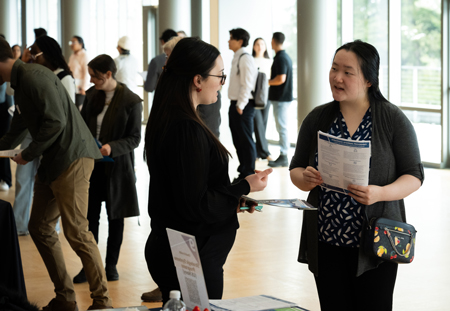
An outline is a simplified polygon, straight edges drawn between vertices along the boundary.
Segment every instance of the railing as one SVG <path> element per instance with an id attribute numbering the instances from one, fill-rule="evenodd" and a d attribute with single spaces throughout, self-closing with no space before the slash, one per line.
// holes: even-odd
<path id="1" fill-rule="evenodd" d="M 411 66 L 402 66 L 401 71 L 401 101 L 402 105 L 421 106 L 425 105 L 428 106 L 441 106 L 441 68 L 437 67 Z"/>

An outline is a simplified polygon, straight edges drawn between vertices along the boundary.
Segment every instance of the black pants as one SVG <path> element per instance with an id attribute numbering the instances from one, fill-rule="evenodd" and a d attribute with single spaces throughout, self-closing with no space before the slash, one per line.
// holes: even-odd
<path id="1" fill-rule="evenodd" d="M 262 159 L 266 159 L 270 154 L 268 147 L 268 143 L 266 137 L 266 131 L 271 102 L 269 101 L 264 109 L 255 109 L 254 123 L 254 127 L 256 143 L 256 153 L 257 157 Z"/>
<path id="2" fill-rule="evenodd" d="M 199 253 L 209 299 L 221 299 L 223 292 L 223 266 L 235 240 L 236 230 L 232 230 L 218 235 L 202 237 L 196 237 L 196 241 Z M 153 279 L 161 290 L 163 301 L 163 305 L 169 298 L 169 292 L 172 290 L 179 290 L 180 288 L 168 239 L 167 234 L 159 235 L 152 231 L 147 241 L 145 249 L 145 255 L 149 271 Z"/>
<path id="3" fill-rule="evenodd" d="M 75 97 L 75 104 L 78 109 L 82 109 L 81 108 L 84 102 L 86 95 L 78 94 L 76 94 Z"/>
<path id="4" fill-rule="evenodd" d="M 375 269 L 367 271 L 360 276 L 356 278 L 357 262 L 359 249 L 334 246 L 327 243 L 319 242 L 319 275 L 315 279 L 322 311 L 332 310 L 353 311 L 388 311 L 392 310 L 393 298 L 393 294 L 397 273 L 398 265 L 394 263 L 384 262 Z"/>
<path id="5" fill-rule="evenodd" d="M 240 173 L 239 178 L 244 178 L 249 175 L 254 174 L 256 155 L 256 151 L 255 142 L 253 141 L 254 119 L 255 110 L 253 100 L 250 100 L 243 111 L 242 115 L 239 114 L 236 109 L 236 105 L 237 101 L 232 101 L 229 110 L 229 124 L 232 136 L 234 146 L 235 146 L 237 154 L 240 164 L 237 171 Z"/>
<path id="6" fill-rule="evenodd" d="M 4 96 L 8 99 L 6 101 L 0 104 L 0 138 L 4 136 L 9 130 L 10 125 L 12 117 L 8 112 L 8 110 L 11 105 L 10 96 Z M 10 165 L 10 158 L 0 158 L 0 181 L 2 180 L 7 183 L 10 188 L 12 185 L 12 177 Z"/>
<path id="7" fill-rule="evenodd" d="M 99 222 L 102 202 L 106 202 L 108 181 L 105 171 L 105 163 L 100 162 L 96 163 L 90 179 L 88 214 L 87 218 L 89 222 L 89 229 L 93 234 L 98 245 Z M 109 223 L 108 233 L 106 259 L 105 261 L 106 265 L 116 265 L 118 261 L 121 246 L 123 238 L 124 224 L 124 218 L 114 219 L 110 219 L 109 215 L 110 213 L 110 206 L 106 203 L 106 208 L 108 215 L 108 225 Z"/>

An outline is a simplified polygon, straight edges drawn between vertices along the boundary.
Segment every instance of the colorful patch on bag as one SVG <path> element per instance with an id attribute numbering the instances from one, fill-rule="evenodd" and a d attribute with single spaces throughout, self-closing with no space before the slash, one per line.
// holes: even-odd
<path id="1" fill-rule="evenodd" d="M 383 246 L 379 246 L 378 249 L 377 254 L 380 258 L 381 257 L 385 254 L 387 254 L 387 249 Z"/>

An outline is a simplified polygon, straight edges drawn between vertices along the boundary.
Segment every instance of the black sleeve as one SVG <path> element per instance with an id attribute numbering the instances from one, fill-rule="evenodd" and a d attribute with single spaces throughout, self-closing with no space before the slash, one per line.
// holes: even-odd
<path id="1" fill-rule="evenodd" d="M 124 125 L 126 129 L 125 130 L 124 136 L 117 140 L 112 141 L 108 142 L 111 148 L 111 157 L 117 157 L 129 153 L 138 147 L 141 139 L 141 128 L 142 110 L 142 106 L 141 102 L 137 102 L 132 105 L 129 109 L 127 123 Z"/>
<path id="2" fill-rule="evenodd" d="M 424 173 L 423 166 L 421 162 L 420 153 L 416 134 L 413 126 L 410 121 L 400 109 L 396 109 L 396 113 L 393 125 L 393 137 L 392 146 L 396 164 L 397 176 L 401 176 L 407 174 L 411 175 L 419 179 L 423 184 L 424 178 Z"/>
<path id="3" fill-rule="evenodd" d="M 302 123 L 298 136 L 295 152 L 290 164 L 289 170 L 299 167 L 306 168 L 309 164 L 309 159 L 311 150 L 318 143 L 315 143 L 317 139 L 317 131 L 315 131 L 316 126 L 313 126 L 313 123 L 316 118 L 314 112 L 309 113 Z"/>
<path id="4" fill-rule="evenodd" d="M 211 224 L 230 218 L 236 211 L 240 196 L 249 192 L 250 188 L 246 180 L 234 186 L 230 185 L 228 174 L 228 166 L 211 168 L 211 163 L 218 157 L 216 147 L 199 124 L 193 121 L 181 121 L 168 136 L 167 156 L 171 165 L 168 171 L 177 211 L 188 221 L 200 221 Z"/>

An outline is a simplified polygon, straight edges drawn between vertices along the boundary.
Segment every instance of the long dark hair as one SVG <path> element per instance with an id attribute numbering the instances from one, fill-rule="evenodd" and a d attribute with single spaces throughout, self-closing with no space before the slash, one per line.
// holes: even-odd
<path id="1" fill-rule="evenodd" d="M 357 56 L 360 67 L 364 77 L 371 85 L 368 90 L 369 101 L 370 103 L 382 101 L 389 102 L 382 94 L 379 87 L 379 76 L 380 58 L 378 53 L 375 47 L 368 43 L 364 42 L 360 40 L 355 40 L 355 41 L 347 43 L 343 45 L 337 49 L 334 56 L 341 50 L 351 51 Z"/>
<path id="2" fill-rule="evenodd" d="M 264 39 L 260 37 L 258 38 L 256 38 L 253 43 L 252 50 L 252 56 L 255 57 L 256 55 L 256 51 L 255 53 L 254 47 L 256 43 L 258 40 L 262 40 L 264 43 L 266 47 L 266 49 L 263 54 L 264 58 L 270 59 L 267 49 L 267 45 Z"/>
<path id="3" fill-rule="evenodd" d="M 69 67 L 62 54 L 61 48 L 57 42 L 53 38 L 44 35 L 37 38 L 35 42 L 39 49 L 43 52 L 45 60 L 55 69 L 61 68 L 65 71 L 69 72 L 72 76 L 72 73 Z"/>
<path id="4" fill-rule="evenodd" d="M 84 42 L 85 41 L 81 38 L 83 37 L 77 36 L 73 36 L 73 38 L 74 38 L 82 45 L 82 49 L 85 49 L 86 50 Z"/>
<path id="5" fill-rule="evenodd" d="M 191 96 L 193 78 L 198 74 L 207 80 L 207 76 L 214 66 L 217 58 L 220 54 L 217 48 L 197 38 L 183 38 L 177 44 L 173 50 L 159 79 L 155 92 L 153 103 L 146 130 L 145 143 L 145 154 L 148 159 L 150 155 L 150 149 L 155 148 L 166 134 L 171 121 L 181 117 L 195 121 L 204 129 L 208 136 L 217 146 L 219 154 L 223 160 L 227 160 L 229 153 L 226 149 L 204 123 L 199 116 L 194 106 Z"/>
<path id="6" fill-rule="evenodd" d="M 111 71 L 113 80 L 115 79 L 115 75 L 117 71 L 117 68 L 114 61 L 110 56 L 105 54 L 101 54 L 93 59 L 88 63 L 88 67 L 94 72 L 96 76 L 100 73 L 105 75 L 109 71 Z M 93 115 L 98 115 L 103 109 L 105 104 L 106 94 L 103 90 L 97 90 L 97 92 L 93 102 L 94 102 L 92 109 Z"/>

